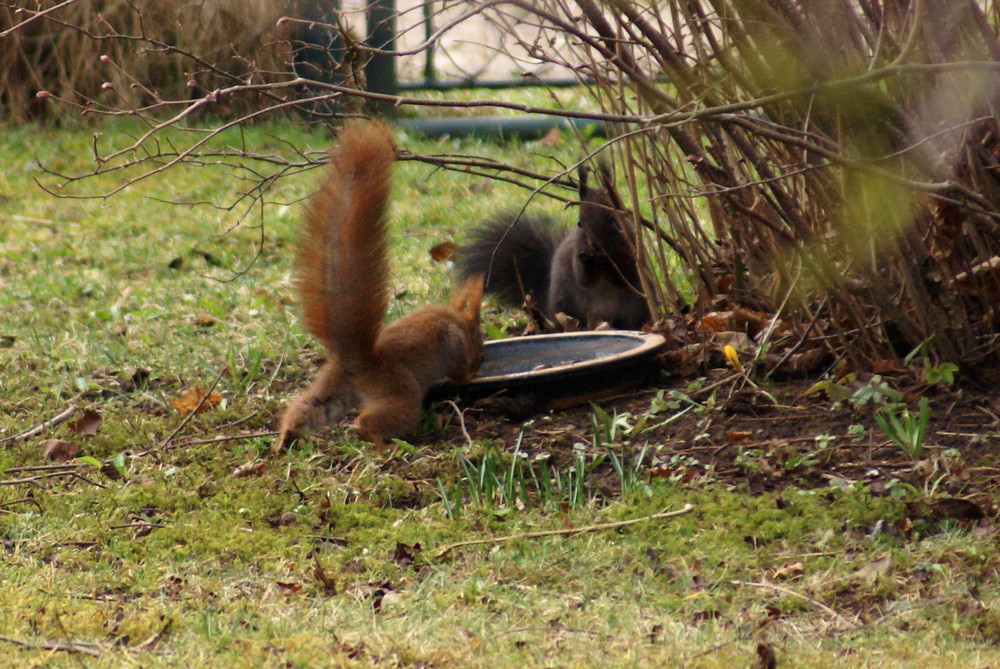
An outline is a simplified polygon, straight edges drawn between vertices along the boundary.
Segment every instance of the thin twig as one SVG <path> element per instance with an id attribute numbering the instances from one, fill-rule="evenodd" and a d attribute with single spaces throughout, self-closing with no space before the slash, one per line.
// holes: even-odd
<path id="1" fill-rule="evenodd" d="M 741 585 L 771 590 L 799 598 L 810 603 L 827 614 L 837 619 L 843 623 L 849 625 L 853 623 L 835 610 L 815 599 L 803 594 L 785 587 L 765 582 L 760 582 L 732 580 L 731 583 L 735 585 Z"/>
<path id="2" fill-rule="evenodd" d="M 41 433 L 47 428 L 54 427 L 69 419 L 76 411 L 78 407 L 76 404 L 71 404 L 66 409 L 49 420 L 34 427 L 12 436 L 0 439 L 0 443 L 4 443 L 10 441 L 24 440 Z"/>
<path id="3" fill-rule="evenodd" d="M 19 499 L 6 502 L 0 504 L 0 509 L 1 509 L 18 504 L 25 503 L 30 503 L 35 505 L 41 515 L 44 511 L 38 501 L 31 495 L 29 490 L 29 494 Z"/>
<path id="4" fill-rule="evenodd" d="M 81 0 L 64 0 L 64 2 L 58 4 L 40 11 L 35 12 L 30 16 L 24 20 L 1 32 L 0 33 L 0 38 L 6 37 L 16 31 L 23 28 L 39 19 L 43 18 L 50 14 L 70 5 L 75 4 Z M 17 9 L 20 11 L 30 12 L 30 9 L 25 7 Z"/>
<path id="5" fill-rule="evenodd" d="M 67 463 L 44 465 L 30 465 L 10 467 L 5 470 L 5 473 L 14 473 L 40 471 L 62 471 L 73 470 L 80 466 L 78 462 Z"/>
<path id="6" fill-rule="evenodd" d="M 66 470 L 64 471 L 52 472 L 19 479 L 4 480 L 0 482 L 0 486 L 21 485 L 21 484 L 36 483 L 41 480 L 63 476 L 77 476 L 76 470 Z"/>
<path id="7" fill-rule="evenodd" d="M 168 527 L 164 524 L 140 522 L 132 523 L 108 526 L 110 530 L 125 529 L 142 529 L 149 528 L 158 529 Z"/>
<path id="8" fill-rule="evenodd" d="M 0 636 L 0 642 L 6 642 L 29 649 L 58 651 L 87 654 L 96 657 L 101 657 L 104 651 L 100 646 L 78 642 L 60 643 L 43 641 L 34 643 L 20 640 L 9 637 Z"/>
<path id="9" fill-rule="evenodd" d="M 520 539 L 530 539 L 554 536 L 570 536 L 583 533 L 595 532 L 625 527 L 652 520 L 671 518 L 685 514 L 693 510 L 694 506 L 690 502 L 679 509 L 671 511 L 666 511 L 638 518 L 623 521 L 611 522 L 557 530 L 541 531 L 464 541 L 444 546 L 435 553 L 436 558 L 442 557 L 454 549 L 469 546 L 502 543 Z"/>
<path id="10" fill-rule="evenodd" d="M 224 369 L 217 376 L 210 388 L 204 394 L 196 406 L 188 413 L 177 427 L 165 438 L 159 443 L 155 450 L 161 450 L 174 438 L 199 411 L 214 391 L 224 374 Z"/>
<path id="11" fill-rule="evenodd" d="M 271 431 L 257 432 L 238 435 L 221 435 L 208 439 L 189 440 L 180 443 L 179 446 L 198 445 L 256 438 L 271 437 L 278 435 L 279 431 Z M 142 454 L 133 455 L 135 458 Z"/>
<path id="12" fill-rule="evenodd" d="M 454 401 L 448 400 L 444 402 L 449 405 L 454 411 L 458 419 L 461 431 L 470 447 L 472 447 L 474 442 L 466 427 L 463 413 Z"/>

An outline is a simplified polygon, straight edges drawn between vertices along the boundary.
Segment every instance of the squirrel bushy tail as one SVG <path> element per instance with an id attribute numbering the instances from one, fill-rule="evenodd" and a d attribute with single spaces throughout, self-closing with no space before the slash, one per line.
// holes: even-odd
<path id="1" fill-rule="evenodd" d="M 523 304 L 525 295 L 531 295 L 539 308 L 546 309 L 552 260 L 562 235 L 551 220 L 544 217 L 505 212 L 494 216 L 473 229 L 456 257 L 456 266 L 459 277 L 464 278 L 482 274 L 485 278 L 485 291 L 496 296 L 499 301 L 510 306 L 519 307 Z"/>
<path id="2" fill-rule="evenodd" d="M 447 304 L 423 306 L 388 325 L 382 325 L 389 301 L 389 268 L 387 242 L 387 207 L 395 149 L 387 128 L 372 122 L 351 122 L 343 128 L 338 146 L 332 151 L 321 186 L 309 202 L 298 255 L 299 285 L 305 328 L 324 344 L 327 358 L 310 387 L 286 407 L 274 451 L 285 447 L 307 431 L 325 427 L 353 408 L 359 409 L 354 425 L 361 437 L 383 447 L 385 438 L 404 437 L 416 427 L 423 398 L 431 386 L 442 380 L 467 381 L 473 376 L 482 361 L 483 345 L 479 324 L 482 276 L 470 276 Z"/>
<path id="3" fill-rule="evenodd" d="M 395 158 L 394 144 L 386 128 L 378 123 L 352 122 L 342 130 L 338 146 L 332 150 L 320 187 L 308 202 L 305 225 L 299 239 L 298 282 L 305 328 L 322 343 L 329 353 L 351 365 L 361 365 L 369 360 L 388 307 L 390 270 L 387 255 L 387 212 L 392 169 Z"/>

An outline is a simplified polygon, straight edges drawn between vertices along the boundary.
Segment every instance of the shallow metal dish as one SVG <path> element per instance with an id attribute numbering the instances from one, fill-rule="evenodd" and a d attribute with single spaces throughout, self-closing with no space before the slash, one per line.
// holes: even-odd
<path id="1" fill-rule="evenodd" d="M 659 368 L 653 358 L 666 342 L 661 335 L 626 331 L 601 331 L 529 336 L 489 342 L 485 344 L 484 361 L 476 378 L 466 384 L 444 384 L 432 390 L 430 400 L 456 396 L 469 402 L 491 396 L 525 399 L 537 406 L 561 408 L 620 393 L 645 381 Z"/>

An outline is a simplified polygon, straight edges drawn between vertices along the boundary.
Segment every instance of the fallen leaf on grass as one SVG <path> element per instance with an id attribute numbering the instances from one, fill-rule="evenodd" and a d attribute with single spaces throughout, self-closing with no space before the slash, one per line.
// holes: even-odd
<path id="1" fill-rule="evenodd" d="M 759 642 L 756 649 L 756 653 L 758 657 L 757 669 L 775 669 L 777 665 L 777 659 L 774 651 L 767 643 Z"/>
<path id="2" fill-rule="evenodd" d="M 971 520 L 979 520 L 985 517 L 985 513 L 980 506 L 971 501 L 959 498 L 942 498 L 932 503 L 931 507 L 936 517 L 940 519 Z"/>
<path id="3" fill-rule="evenodd" d="M 697 475 L 697 471 L 693 468 L 682 465 L 676 466 L 671 466 L 664 463 L 650 468 L 649 475 L 652 478 L 672 479 L 684 484 L 691 483 Z"/>
<path id="4" fill-rule="evenodd" d="M 750 440 L 753 433 L 750 431 L 732 431 L 727 434 L 727 438 L 730 443 L 735 444 L 741 444 Z"/>
<path id="5" fill-rule="evenodd" d="M 891 555 L 886 554 L 869 563 L 855 572 L 855 577 L 866 584 L 874 584 L 879 576 L 883 576 L 888 574 L 892 568 L 893 564 Z"/>
<path id="6" fill-rule="evenodd" d="M 985 514 L 981 507 L 971 501 L 959 498 L 941 498 L 930 503 L 922 502 L 907 502 L 906 507 L 907 517 L 912 520 L 939 521 L 947 520 L 964 521 L 976 521 L 984 518 Z"/>
<path id="7" fill-rule="evenodd" d="M 95 436 L 103 419 L 100 414 L 96 411 L 88 409 L 84 413 L 82 417 L 75 421 L 69 422 L 67 425 L 71 431 L 79 435 L 88 436 Z"/>
<path id="8" fill-rule="evenodd" d="M 442 242 L 430 248 L 429 253 L 433 261 L 438 262 L 443 262 L 452 257 L 457 246 L 452 242 Z"/>
<path id="9" fill-rule="evenodd" d="M 801 577 L 804 572 L 804 566 L 802 562 L 796 561 L 777 568 L 772 574 L 772 578 L 775 580 L 789 580 Z"/>
<path id="10" fill-rule="evenodd" d="M 240 478 L 252 475 L 259 475 L 266 469 L 266 461 L 262 460 L 258 460 L 245 463 L 239 466 L 234 470 L 233 475 L 234 478 Z"/>
<path id="11" fill-rule="evenodd" d="M 284 595 L 289 596 L 298 593 L 303 587 L 301 583 L 285 582 L 277 581 L 276 584 Z"/>
<path id="12" fill-rule="evenodd" d="M 211 327 L 215 325 L 216 319 L 210 315 L 206 314 L 197 314 L 193 320 L 194 324 L 200 327 Z"/>
<path id="13" fill-rule="evenodd" d="M 178 413 L 186 414 L 194 412 L 201 413 L 208 411 L 212 409 L 222 402 L 222 398 L 219 394 L 202 389 L 196 389 L 187 392 L 171 402 L 170 406 L 175 409 Z"/>
<path id="14" fill-rule="evenodd" d="M 328 575 L 319 562 L 318 559 L 315 558 L 314 575 L 321 585 L 323 592 L 328 595 L 332 596 L 337 594 L 336 582 Z"/>
<path id="15" fill-rule="evenodd" d="M 827 359 L 829 355 L 828 351 L 821 347 L 817 347 L 793 354 L 782 362 L 781 356 L 770 352 L 765 359 L 765 368 L 773 369 L 776 374 L 797 378 L 808 377 L 817 371 Z"/>
<path id="16" fill-rule="evenodd" d="M 421 547 L 419 542 L 411 546 L 397 541 L 395 549 L 392 553 L 392 557 L 398 566 L 403 567 L 407 567 L 413 563 L 416 555 L 420 553 Z"/>
<path id="17" fill-rule="evenodd" d="M 73 442 L 57 439 L 48 439 L 39 443 L 43 458 L 59 463 L 63 463 L 73 458 L 78 450 L 78 446 Z"/>
<path id="18" fill-rule="evenodd" d="M 739 372 L 743 372 L 744 368 L 733 346 L 727 344 L 723 348 L 724 355 L 730 365 Z"/>

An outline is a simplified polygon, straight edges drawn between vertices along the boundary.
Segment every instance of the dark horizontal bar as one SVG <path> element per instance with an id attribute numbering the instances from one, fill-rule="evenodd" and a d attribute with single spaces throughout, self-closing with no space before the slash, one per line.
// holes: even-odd
<path id="1" fill-rule="evenodd" d="M 485 138 L 514 139 L 528 140 L 541 138 L 554 129 L 570 131 L 574 130 L 600 137 L 608 137 L 611 132 L 609 124 L 593 120 L 540 115 L 527 116 L 413 119 L 398 119 L 397 125 L 410 132 L 427 137 L 454 136 L 475 136 Z"/>
<path id="2" fill-rule="evenodd" d="M 517 78 L 493 80 L 466 79 L 445 81 L 437 80 L 425 80 L 413 82 L 398 82 L 397 86 L 399 91 L 413 91 L 428 90 L 439 91 L 482 88 L 483 89 L 503 89 L 527 87 L 546 87 L 559 88 L 570 87 L 583 84 L 593 83 L 593 80 L 582 80 L 570 77 L 564 78 L 543 79 L 535 76 L 526 76 Z"/>

